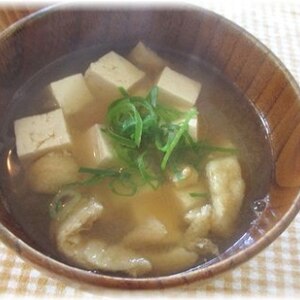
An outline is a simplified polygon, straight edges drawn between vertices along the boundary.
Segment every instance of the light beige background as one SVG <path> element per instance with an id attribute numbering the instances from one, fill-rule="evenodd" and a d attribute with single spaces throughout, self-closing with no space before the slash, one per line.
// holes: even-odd
<path id="1" fill-rule="evenodd" d="M 20 259 L 0 242 L 0 297 L 22 296 L 37 297 L 45 296 L 53 298 L 72 298 L 77 296 L 86 299 L 94 298 L 111 299 L 143 298 L 147 296 L 157 298 L 207 297 L 218 297 L 229 296 L 235 298 L 243 297 L 276 298 L 281 296 L 294 298 L 300 291 L 300 217 L 299 214 L 286 231 L 268 248 L 251 260 L 234 270 L 205 283 L 197 283 L 163 291 L 137 292 L 120 291 L 105 289 L 99 289 L 97 293 L 86 291 L 81 291 L 77 288 L 48 277 Z M 200 0 L 198 1 L 187 1 L 212 10 L 239 24 L 259 39 L 275 53 L 287 67 L 298 82 L 300 82 L 300 1 L 294 0 L 269 0 L 239 1 L 225 0 L 221 1 L 213 0 L 209 1 Z"/>

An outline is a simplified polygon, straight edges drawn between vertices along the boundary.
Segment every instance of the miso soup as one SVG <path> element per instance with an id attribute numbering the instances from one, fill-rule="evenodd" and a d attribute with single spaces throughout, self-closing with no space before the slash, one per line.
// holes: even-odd
<path id="1" fill-rule="evenodd" d="M 97 272 L 136 277 L 159 276 L 181 272 L 208 262 L 226 251 L 242 236 L 257 215 L 252 209 L 257 199 L 266 199 L 272 169 L 270 149 L 264 124 L 249 101 L 215 69 L 199 60 L 167 49 L 151 49 L 139 42 L 135 47 L 111 48 L 100 45 L 63 57 L 41 70 L 18 90 L 2 126 L 1 136 L 7 143 L 8 147 L 3 155 L 8 175 L 1 180 L 7 194 L 9 211 L 42 252 L 68 264 Z"/>

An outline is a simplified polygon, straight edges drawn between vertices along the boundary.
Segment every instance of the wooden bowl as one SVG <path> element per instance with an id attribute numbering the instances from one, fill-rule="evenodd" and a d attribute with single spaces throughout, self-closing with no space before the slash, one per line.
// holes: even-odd
<path id="1" fill-rule="evenodd" d="M 58 58 L 71 52 L 90 47 L 99 42 L 109 45 L 124 43 L 136 43 L 139 39 L 162 48 L 167 46 L 186 54 L 198 57 L 219 70 L 229 80 L 239 88 L 243 95 L 250 99 L 264 120 L 271 146 L 274 166 L 274 173 L 269 192 L 269 203 L 255 223 L 249 228 L 237 245 L 215 259 L 212 263 L 178 274 L 156 278 L 142 278 L 138 279 L 109 276 L 92 273 L 59 262 L 38 251 L 36 246 L 12 217 L 6 205 L 5 178 L 1 178 L 0 203 L 0 232 L 2 240 L 23 258 L 51 272 L 71 280 L 96 286 L 104 286 L 121 288 L 144 289 L 168 287 L 210 278 L 225 271 L 229 270 L 252 257 L 276 239 L 287 227 L 299 211 L 300 170 L 300 91 L 294 79 L 278 59 L 263 45 L 244 30 L 220 16 L 205 10 L 192 8 L 150 8 L 128 9 L 124 8 L 72 9 L 63 9 L 60 5 L 39 11 L 15 23 L 0 35 L 0 120 L 2 119 L 15 91 L 29 78 L 39 70 Z M 3 141 L 0 145 L 4 149 Z"/>

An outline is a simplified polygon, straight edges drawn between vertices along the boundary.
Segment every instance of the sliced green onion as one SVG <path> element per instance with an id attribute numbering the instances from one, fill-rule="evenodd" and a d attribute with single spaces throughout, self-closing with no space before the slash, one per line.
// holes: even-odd
<path id="1" fill-rule="evenodd" d="M 113 139 L 117 142 L 121 144 L 122 145 L 126 146 L 130 148 L 135 148 L 136 145 L 134 141 L 128 138 L 126 138 L 113 132 L 112 130 L 108 129 L 106 129 L 105 132 Z"/>
<path id="2" fill-rule="evenodd" d="M 157 104 L 158 92 L 158 87 L 156 86 L 154 86 L 150 91 L 146 97 L 146 98 L 149 102 L 151 105 L 151 106 L 155 108 Z"/>
<path id="3" fill-rule="evenodd" d="M 123 87 L 118 87 L 118 89 L 121 95 L 125 97 L 128 97 L 129 95 L 125 88 Z"/>
<path id="4" fill-rule="evenodd" d="M 148 185 L 149 184 L 153 189 L 157 189 L 160 184 L 162 180 L 161 176 L 157 175 L 155 175 L 153 171 L 147 164 L 145 160 L 145 156 L 149 153 L 145 152 L 138 157 L 137 162 L 138 168 L 142 177 Z"/>
<path id="5" fill-rule="evenodd" d="M 195 116 L 197 115 L 197 111 L 194 109 L 190 109 L 192 110 L 188 111 L 184 120 L 176 134 L 173 140 L 168 147 L 161 163 L 161 169 L 164 170 L 171 155 L 176 146 L 179 142 L 184 133 L 188 130 L 188 124 L 191 119 Z"/>
<path id="6" fill-rule="evenodd" d="M 168 107 L 165 106 L 161 104 L 157 104 L 155 110 L 158 116 L 162 122 L 166 122 L 169 123 L 179 119 L 180 118 L 184 115 L 184 113 L 175 109 Z"/>
<path id="7" fill-rule="evenodd" d="M 118 175 L 119 173 L 119 172 L 113 169 L 102 169 L 92 168 L 84 167 L 80 167 L 79 172 L 82 173 L 86 173 L 96 175 L 107 177 L 108 176 L 112 177 Z"/>
<path id="8" fill-rule="evenodd" d="M 109 108 L 107 118 L 109 125 L 108 130 L 112 138 L 116 139 L 124 145 L 126 146 L 133 147 L 131 140 L 133 140 L 135 146 L 139 147 L 141 141 L 143 129 L 143 122 L 141 117 L 136 107 L 132 102 L 130 98 L 125 98 L 117 101 L 117 103 L 113 103 Z M 121 136 L 125 133 L 127 133 L 126 136 Z"/>
<path id="9" fill-rule="evenodd" d="M 233 148 L 220 147 L 212 145 L 208 142 L 204 140 L 195 142 L 189 133 L 189 121 L 197 115 L 197 110 L 193 108 L 186 112 L 182 112 L 174 108 L 163 105 L 158 102 L 158 87 L 154 86 L 149 92 L 146 97 L 132 96 L 122 87 L 119 88 L 121 97 L 110 104 L 106 116 L 106 121 L 105 128 L 101 129 L 111 140 L 115 152 L 120 162 L 120 169 L 106 168 L 108 169 L 97 169 L 81 167 L 79 173 L 85 173 L 86 177 L 81 181 L 69 184 L 68 186 L 86 186 L 98 184 L 107 179 L 109 186 L 114 193 L 121 195 L 127 196 L 135 194 L 139 185 L 148 184 L 155 189 L 163 182 L 165 176 L 164 172 L 167 167 L 173 169 L 181 165 L 191 164 L 200 172 L 202 167 L 201 163 L 210 152 L 221 152 L 229 154 L 234 154 L 237 150 Z M 208 197 L 207 193 L 190 193 L 190 197 Z M 179 179 L 181 174 L 175 172 L 175 174 Z"/>
<path id="10" fill-rule="evenodd" d="M 158 149 L 163 152 L 167 152 L 168 149 L 170 145 L 173 141 L 180 127 L 178 124 L 165 124 L 160 127 L 160 131 L 158 131 L 155 137 L 155 144 L 157 148 Z"/>
<path id="11" fill-rule="evenodd" d="M 203 193 L 199 193 L 193 192 L 188 194 L 190 195 L 190 196 L 194 198 L 200 197 L 202 198 L 206 198 L 210 195 L 209 194 L 204 192 Z"/>
<path id="12" fill-rule="evenodd" d="M 134 106 L 133 105 L 134 109 L 133 111 L 134 113 L 136 123 L 135 127 L 134 140 L 137 147 L 139 147 L 141 142 L 143 127 L 143 122 L 140 115 Z"/>
<path id="13" fill-rule="evenodd" d="M 120 178 L 116 178 L 109 183 L 109 186 L 112 191 L 116 194 L 122 196 L 133 196 L 137 191 L 137 185 L 131 180 L 132 179 L 119 177 Z"/>

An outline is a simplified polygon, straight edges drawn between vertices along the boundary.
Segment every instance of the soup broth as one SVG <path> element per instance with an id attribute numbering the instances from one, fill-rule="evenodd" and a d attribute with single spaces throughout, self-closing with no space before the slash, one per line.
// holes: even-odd
<path id="1" fill-rule="evenodd" d="M 272 171 L 271 154 L 265 127 L 254 108 L 244 96 L 216 70 L 194 57 L 188 57 L 168 49 L 157 49 L 157 53 L 171 65 L 174 70 L 200 82 L 202 86 L 197 102 L 199 128 L 198 135 L 207 139 L 213 144 L 218 144 L 226 138 L 238 149 L 237 154 L 246 188 L 242 207 L 233 233 L 228 238 L 212 234 L 209 239 L 218 246 L 218 253 L 223 253 L 235 243 L 247 230 L 257 215 L 253 210 L 256 200 L 267 199 L 267 193 Z M 117 251 L 114 246 L 122 241 L 138 252 L 140 256 L 150 260 L 154 266 L 151 271 L 140 276 L 151 276 L 164 275 L 185 270 L 185 269 L 200 265 L 212 259 L 217 253 L 202 255 L 193 260 L 182 250 L 171 246 L 184 240 L 184 232 L 187 227 L 182 216 L 182 209 L 172 197 L 174 185 L 167 183 L 154 190 L 148 187 L 140 189 L 131 197 L 122 196 L 112 192 L 105 180 L 98 185 L 79 187 L 79 192 L 101 200 L 104 211 L 81 240 L 101 238 L 101 243 L 96 242 L 87 249 L 92 252 L 94 247 L 100 247 L 104 244 L 110 246 L 111 260 L 118 259 Z M 41 251 L 54 258 L 82 268 L 82 264 L 71 260 L 59 252 L 53 240 L 53 222 L 49 213 L 49 204 L 53 199 L 53 195 L 33 192 L 29 187 L 25 172 L 26 166 L 21 164 L 16 154 L 13 127 L 14 120 L 25 117 L 44 113 L 57 109 L 44 89 L 49 83 L 78 72 L 84 72 L 88 65 L 112 49 L 101 45 L 73 53 L 54 62 L 40 71 L 17 91 L 1 128 L 1 135 L 8 147 L 2 155 L 7 173 L 2 179 L 1 185 L 5 191 L 8 201 L 7 205 L 12 215 Z M 146 247 L 127 236 L 134 230 L 137 223 L 141 224 L 145 219 L 147 223 L 140 232 L 144 233 L 155 228 L 160 232 L 166 231 L 155 248 L 151 243 Z M 86 148 L 81 138 L 83 128 L 78 119 L 69 118 L 68 125 L 75 144 L 76 160 L 79 166 L 83 166 L 82 162 L 86 160 Z M 171 265 L 178 258 L 192 261 L 187 264 L 179 262 L 174 268 L 164 265 L 161 261 L 169 261 Z M 126 57 L 131 48 L 113 49 Z M 98 112 L 99 115 L 92 115 L 90 119 L 104 118 L 105 112 Z M 149 81 L 144 81 L 144 85 L 139 85 L 139 90 L 149 88 Z M 94 267 L 90 268 L 99 272 L 110 272 L 100 267 Z M 167 253 L 165 257 L 157 255 L 163 250 Z M 202 202 L 202 197 L 194 199 Z M 132 93 L 140 93 L 133 89 Z M 134 272 L 130 275 L 136 276 Z"/>

